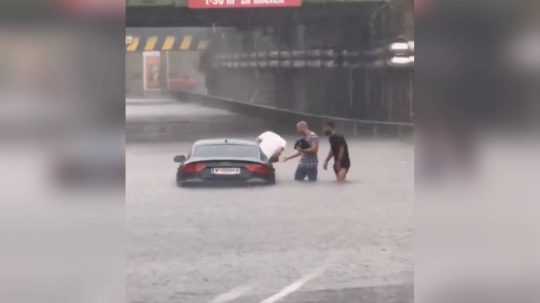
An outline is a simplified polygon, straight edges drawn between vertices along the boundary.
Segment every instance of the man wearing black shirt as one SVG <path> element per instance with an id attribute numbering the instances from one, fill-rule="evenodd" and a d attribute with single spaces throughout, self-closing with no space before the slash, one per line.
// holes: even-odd
<path id="1" fill-rule="evenodd" d="M 346 176 L 349 170 L 351 165 L 347 143 L 343 135 L 336 134 L 335 130 L 335 126 L 333 122 L 330 121 L 325 124 L 324 130 L 324 134 L 328 136 L 331 148 L 325 161 L 323 167 L 326 171 L 330 160 L 330 159 L 334 158 L 334 171 L 336 175 L 337 181 L 340 183 L 345 182 Z"/>

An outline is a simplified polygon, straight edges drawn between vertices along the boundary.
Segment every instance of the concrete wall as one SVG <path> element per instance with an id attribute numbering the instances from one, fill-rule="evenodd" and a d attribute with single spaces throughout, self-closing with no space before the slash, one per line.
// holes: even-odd
<path id="1" fill-rule="evenodd" d="M 283 108 L 310 113 L 373 120 L 407 122 L 412 120 L 412 87 L 413 69 L 394 69 L 383 66 L 376 67 L 340 67 L 332 69 L 318 68 L 290 69 L 286 68 L 268 69 L 246 68 L 242 69 L 216 68 L 208 72 L 212 83 L 208 86 L 210 94 L 242 101 L 260 104 L 268 104 Z M 412 0 L 400 0 L 400 6 L 395 10 L 380 5 L 350 14 L 345 10 L 321 13 L 317 17 L 313 15 L 285 17 L 278 22 L 265 25 L 225 30 L 218 33 L 213 41 L 213 52 L 218 53 L 241 53 L 258 51 L 328 49 L 340 50 L 367 51 L 377 47 L 385 47 L 397 37 L 408 37 L 414 34 L 414 23 L 412 18 Z"/>
<path id="2" fill-rule="evenodd" d="M 385 68 L 351 68 L 340 67 L 335 69 L 315 68 L 295 69 L 219 68 L 208 70 L 209 83 L 208 88 L 211 95 L 259 104 L 266 104 L 302 112 L 372 120 L 409 122 L 412 118 L 410 109 L 412 100 L 412 70 L 401 70 Z M 356 28 L 354 23 L 348 24 L 351 20 L 324 20 L 313 25 L 291 24 L 245 30 L 228 30 L 217 34 L 218 38 L 214 40 L 215 53 L 226 53 L 297 49 L 343 49 L 364 51 L 370 49 L 370 37 L 359 21 Z"/>

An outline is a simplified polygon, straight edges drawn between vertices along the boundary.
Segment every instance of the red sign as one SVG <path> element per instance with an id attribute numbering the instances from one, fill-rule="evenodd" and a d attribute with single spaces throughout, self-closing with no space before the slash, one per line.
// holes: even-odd
<path id="1" fill-rule="evenodd" d="M 302 4 L 302 0 L 188 0 L 188 7 L 192 9 L 225 9 L 230 8 L 234 9 L 243 8 L 266 8 L 289 7 L 300 7 Z"/>

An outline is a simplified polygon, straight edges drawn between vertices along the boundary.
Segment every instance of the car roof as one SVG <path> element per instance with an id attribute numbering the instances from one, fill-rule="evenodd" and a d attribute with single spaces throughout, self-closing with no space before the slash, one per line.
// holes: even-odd
<path id="1" fill-rule="evenodd" d="M 257 145 L 255 141 L 243 140 L 244 139 L 226 138 L 218 138 L 214 139 L 207 139 L 199 140 L 194 143 L 194 146 L 207 145 L 224 145 L 228 144 L 233 145 L 250 145 L 255 146 Z"/>

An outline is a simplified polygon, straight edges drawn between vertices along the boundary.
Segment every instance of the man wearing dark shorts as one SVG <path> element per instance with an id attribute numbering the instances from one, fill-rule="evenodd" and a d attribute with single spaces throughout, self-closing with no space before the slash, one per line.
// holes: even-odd
<path id="1" fill-rule="evenodd" d="M 341 183 L 345 182 L 347 174 L 351 166 L 347 142 L 343 135 L 336 134 L 335 129 L 334 123 L 329 121 L 325 125 L 324 130 L 324 134 L 329 137 L 329 142 L 331 147 L 327 157 L 326 158 L 323 168 L 327 171 L 328 164 L 330 159 L 334 158 L 334 171 L 336 176 L 337 182 Z"/>

